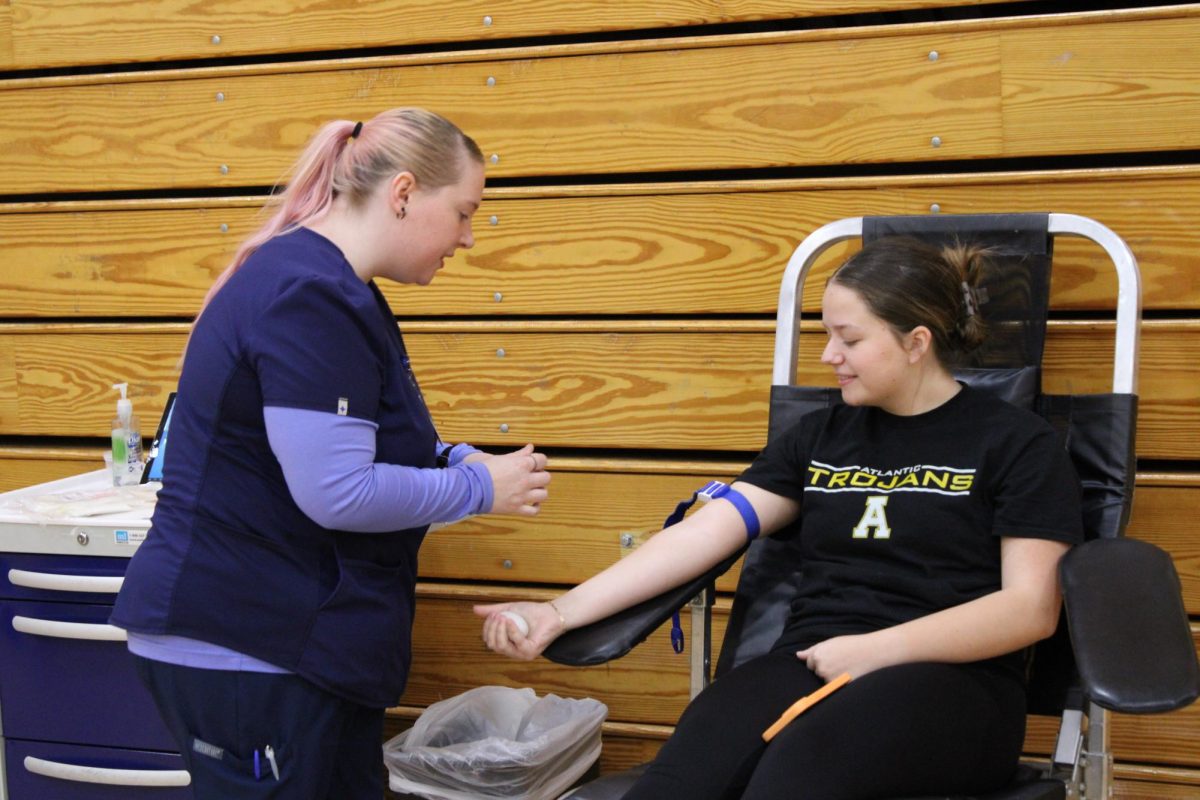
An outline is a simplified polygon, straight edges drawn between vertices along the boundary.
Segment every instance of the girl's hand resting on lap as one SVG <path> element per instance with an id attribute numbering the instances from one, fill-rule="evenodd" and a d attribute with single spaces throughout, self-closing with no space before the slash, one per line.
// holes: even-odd
<path id="1" fill-rule="evenodd" d="M 852 678 L 857 678 L 875 670 L 890 665 L 878 643 L 872 641 L 870 635 L 849 635 L 831 638 L 796 653 L 797 658 L 805 662 L 810 670 L 826 681 L 830 680 L 844 673 L 849 673 Z"/>
<path id="2" fill-rule="evenodd" d="M 484 618 L 482 637 L 485 644 L 495 652 L 519 660 L 533 660 L 556 638 L 564 631 L 563 622 L 557 611 L 548 603 L 517 602 L 474 606 L 475 614 Z M 523 634 L 515 620 L 505 616 L 503 612 L 513 612 L 525 620 L 529 627 L 529 634 Z"/>

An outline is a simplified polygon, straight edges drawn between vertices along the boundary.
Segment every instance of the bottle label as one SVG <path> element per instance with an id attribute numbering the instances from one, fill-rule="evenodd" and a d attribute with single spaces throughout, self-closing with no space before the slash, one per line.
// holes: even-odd
<path id="1" fill-rule="evenodd" d="M 117 429 L 112 432 L 111 440 L 112 444 L 112 466 L 113 482 L 115 486 L 129 485 L 139 483 L 143 467 L 141 456 L 142 446 L 140 436 L 136 430 L 129 431 Z"/>
<path id="2" fill-rule="evenodd" d="M 140 435 L 136 432 L 131 432 L 128 436 L 125 442 L 126 458 L 127 463 L 134 465 L 140 463 L 142 447 Z"/>

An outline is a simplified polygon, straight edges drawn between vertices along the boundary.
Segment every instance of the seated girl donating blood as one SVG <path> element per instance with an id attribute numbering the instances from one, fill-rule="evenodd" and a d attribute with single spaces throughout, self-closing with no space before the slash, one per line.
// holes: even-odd
<path id="1" fill-rule="evenodd" d="M 1059 559 L 1082 535 L 1079 481 L 1056 433 L 1039 416 L 956 381 L 950 369 L 987 337 L 975 300 L 987 253 L 967 246 L 940 249 L 910 238 L 890 237 L 871 243 L 836 270 L 824 289 L 821 320 L 829 338 L 820 360 L 834 371 L 844 404 L 808 414 L 766 446 L 726 495 L 657 534 L 632 554 L 551 602 L 479 606 L 487 646 L 513 658 L 532 659 L 564 631 L 596 621 L 698 576 L 733 553 L 751 536 L 799 525 L 796 569 L 802 573 L 786 627 L 769 653 L 740 665 L 705 689 L 686 709 L 675 731 L 625 799 L 833 800 L 986 792 L 1009 782 L 1022 747 L 1025 723 L 1024 649 L 1055 631 L 1061 602 L 1056 569 Z M 845 673 L 851 682 L 799 715 L 767 743 L 762 735 L 793 703 Z M 517 613 L 529 623 L 527 636 L 505 613 Z"/>

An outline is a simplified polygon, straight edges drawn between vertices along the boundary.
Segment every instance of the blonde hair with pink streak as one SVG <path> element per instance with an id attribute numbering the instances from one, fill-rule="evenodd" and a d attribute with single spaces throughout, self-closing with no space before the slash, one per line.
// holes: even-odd
<path id="1" fill-rule="evenodd" d="M 344 196 L 352 207 L 359 207 L 380 182 L 404 171 L 412 172 L 419 186 L 434 189 L 454 184 L 460 177 L 465 156 L 482 163 L 483 157 L 478 145 L 451 122 L 432 112 L 417 108 L 396 108 L 381 113 L 363 124 L 357 137 L 351 138 L 356 122 L 339 120 L 328 123 L 313 137 L 293 167 L 285 189 L 268 200 L 264 211 L 272 214 L 264 226 L 243 242 L 230 264 L 215 281 L 201 304 L 200 314 L 220 289 L 255 250 L 274 237 L 293 231 L 320 217 L 328 211 L 335 197 Z"/>

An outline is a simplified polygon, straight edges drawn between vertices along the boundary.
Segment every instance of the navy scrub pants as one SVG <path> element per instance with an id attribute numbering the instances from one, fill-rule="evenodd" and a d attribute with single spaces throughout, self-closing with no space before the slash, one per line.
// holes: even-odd
<path id="1" fill-rule="evenodd" d="M 747 662 L 714 682 L 687 707 L 675 731 L 624 800 L 866 800 L 922 795 L 970 794 L 998 789 L 1011 780 L 1023 743 L 1026 707 L 1024 689 L 1016 679 L 976 665 L 917 663 L 882 669 L 858 678 L 799 716 L 767 745 L 760 736 L 793 702 L 825 683 L 790 652 L 776 652 Z"/>
<path id="2" fill-rule="evenodd" d="M 378 800 L 384 795 L 384 770 L 382 758 L 383 710 L 364 707 L 337 697 L 294 675 L 201 669 L 174 665 L 134 656 L 139 675 L 154 697 L 163 719 L 180 746 L 196 800 Z"/>

